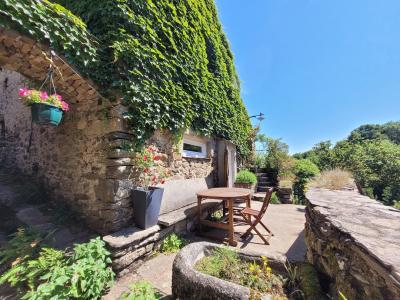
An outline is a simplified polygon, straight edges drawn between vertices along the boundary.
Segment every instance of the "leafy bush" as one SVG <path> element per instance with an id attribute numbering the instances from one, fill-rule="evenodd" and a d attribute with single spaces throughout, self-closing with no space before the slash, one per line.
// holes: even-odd
<path id="1" fill-rule="evenodd" d="M 7 263 L 11 263 L 15 264 L 23 260 L 28 259 L 35 256 L 40 250 L 40 245 L 43 239 L 39 232 L 31 228 L 19 228 L 16 233 L 12 234 L 12 238 L 4 247 L 0 249 L 0 264 Z"/>
<path id="2" fill-rule="evenodd" d="M 339 190 L 348 187 L 354 187 L 354 181 L 350 172 L 344 170 L 339 168 L 334 168 L 336 169 L 322 171 L 319 175 L 310 182 L 310 186 L 318 188 L 324 188 L 328 189 Z"/>
<path id="3" fill-rule="evenodd" d="M 181 237 L 174 233 L 166 237 L 162 242 L 161 248 L 161 252 L 168 253 L 173 253 L 177 252 L 183 247 L 187 244 L 187 241 Z"/>
<path id="4" fill-rule="evenodd" d="M 273 204 L 281 204 L 281 203 L 278 196 L 277 197 L 276 192 L 272 192 L 274 193 L 271 195 L 270 203 Z"/>
<path id="5" fill-rule="evenodd" d="M 119 300 L 157 300 L 162 298 L 160 294 L 156 292 L 154 288 L 152 287 L 150 283 L 143 281 L 141 281 L 134 284 L 130 287 L 130 291 L 128 292 L 123 293 Z"/>
<path id="6" fill-rule="evenodd" d="M 238 183 L 246 183 L 251 184 L 253 185 L 257 183 L 257 178 L 255 174 L 247 170 L 242 170 L 238 172 L 235 182 Z"/>
<path id="7" fill-rule="evenodd" d="M 319 173 L 319 170 L 317 166 L 308 159 L 301 159 L 296 161 L 294 168 L 294 173 L 296 177 L 294 182 L 293 189 L 294 194 L 297 198 L 299 204 L 302 204 L 305 198 L 305 194 L 308 181 Z"/>
<path id="8" fill-rule="evenodd" d="M 399 209 L 400 211 L 400 201 L 395 201 L 394 204 L 394 208 Z"/>
<path id="9" fill-rule="evenodd" d="M 72 254 L 50 248 L 42 248 L 39 253 L 26 256 L 15 262 L 10 269 L 0 276 L 0 284 L 7 282 L 13 286 L 17 286 L 23 291 L 27 291 L 22 299 L 36 300 L 43 299 L 99 299 L 105 288 L 109 287 L 113 281 L 114 275 L 109 265 L 111 263 L 110 254 L 105 248 L 105 244 L 100 238 L 96 238 L 87 243 L 75 245 Z"/>

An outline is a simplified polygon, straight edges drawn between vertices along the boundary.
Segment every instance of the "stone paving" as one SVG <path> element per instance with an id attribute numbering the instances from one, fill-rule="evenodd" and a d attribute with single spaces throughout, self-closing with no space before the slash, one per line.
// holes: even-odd
<path id="1" fill-rule="evenodd" d="M 265 245 L 259 237 L 255 235 L 246 242 L 239 242 L 237 248 L 259 253 L 264 255 L 278 257 L 286 257 L 290 260 L 295 261 L 300 261 L 305 260 L 306 250 L 306 246 L 304 240 L 305 207 L 297 205 L 273 205 L 271 204 L 263 219 L 265 223 L 275 235 L 269 239 L 270 245 Z M 116 299 L 134 283 L 140 280 L 145 280 L 151 283 L 154 287 L 168 298 L 171 294 L 172 265 L 176 254 L 159 254 L 148 260 L 135 271 L 128 274 L 118 279 L 108 294 L 103 297 L 103 300 L 111 300 Z M 189 236 L 190 240 L 195 241 L 203 241 L 206 239 L 195 236 Z M 252 208 L 258 208 L 261 206 L 261 202 L 252 201 Z M 245 231 L 246 226 L 236 226 L 238 233 Z M 267 233 L 260 228 L 260 230 L 263 234 Z"/>

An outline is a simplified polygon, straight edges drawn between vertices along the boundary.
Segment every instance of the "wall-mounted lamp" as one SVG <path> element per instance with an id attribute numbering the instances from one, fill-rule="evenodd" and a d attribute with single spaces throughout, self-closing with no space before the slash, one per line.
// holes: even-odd
<path id="1" fill-rule="evenodd" d="M 264 114 L 260 112 L 258 115 L 250 116 L 250 120 L 252 118 L 256 118 L 259 122 L 263 121 L 265 119 L 265 115 Z"/>

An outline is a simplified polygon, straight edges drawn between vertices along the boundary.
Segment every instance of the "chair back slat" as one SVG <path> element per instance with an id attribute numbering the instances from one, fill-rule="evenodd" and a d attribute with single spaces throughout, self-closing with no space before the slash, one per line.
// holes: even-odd
<path id="1" fill-rule="evenodd" d="M 268 187 L 270 188 L 267 188 L 266 194 L 263 201 L 263 204 L 260 211 L 259 218 L 263 218 L 262 217 L 265 213 L 269 205 L 274 188 L 272 187 Z"/>

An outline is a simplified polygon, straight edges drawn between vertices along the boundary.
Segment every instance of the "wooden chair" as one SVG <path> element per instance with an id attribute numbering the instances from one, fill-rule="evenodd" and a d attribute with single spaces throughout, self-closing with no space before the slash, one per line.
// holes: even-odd
<path id="1" fill-rule="evenodd" d="M 245 239 L 247 237 L 248 237 L 253 230 L 257 233 L 264 242 L 265 244 L 269 245 L 269 243 L 256 227 L 259 223 L 271 236 L 275 236 L 274 235 L 267 227 L 262 221 L 262 218 L 267 210 L 274 188 L 268 188 L 262 205 L 261 210 L 257 210 L 250 208 L 245 208 L 240 211 L 240 215 L 244 220 L 250 227 L 249 228 L 241 237 Z M 253 222 L 252 217 L 256 218 Z"/>

